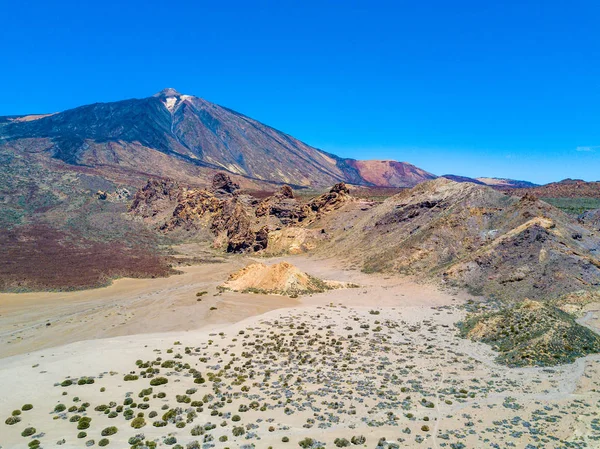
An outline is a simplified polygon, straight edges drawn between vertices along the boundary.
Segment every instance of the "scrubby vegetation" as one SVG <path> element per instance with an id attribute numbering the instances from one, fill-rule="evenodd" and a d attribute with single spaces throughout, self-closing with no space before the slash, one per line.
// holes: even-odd
<path id="1" fill-rule="evenodd" d="M 511 366 L 551 366 L 564 363 L 571 363 L 578 357 L 600 352 L 600 336 L 589 329 L 578 324 L 573 316 L 551 305 L 547 305 L 534 301 L 527 300 L 513 306 L 505 306 L 498 310 L 469 317 L 459 325 L 461 336 L 490 344 L 499 354 L 497 358 L 498 362 Z"/>
<path id="2" fill-rule="evenodd" d="M 28 437 L 35 434 L 36 433 L 36 429 L 32 427 L 28 427 L 22 431 L 21 435 L 24 437 Z"/>
<path id="3" fill-rule="evenodd" d="M 150 384 L 152 386 L 159 386 L 168 383 L 168 379 L 164 377 L 158 377 L 151 379 Z"/>
<path id="4" fill-rule="evenodd" d="M 148 449 L 166 446 L 179 449 L 268 447 L 267 437 L 275 447 L 330 448 L 369 447 L 373 448 L 430 447 L 435 435 L 441 448 L 489 447 L 489 442 L 498 442 L 499 447 L 565 447 L 583 449 L 600 437 L 600 423 L 594 413 L 600 403 L 598 372 L 590 362 L 580 379 L 587 390 L 562 398 L 560 404 L 545 399 L 555 394 L 566 378 L 559 370 L 512 370 L 484 362 L 480 346 L 457 338 L 454 313 L 462 313 L 463 305 L 433 307 L 429 318 L 409 316 L 393 308 L 371 306 L 355 309 L 331 302 L 327 306 L 304 307 L 266 316 L 230 334 L 226 327 L 194 341 L 169 340 L 166 347 L 154 349 L 154 355 L 133 362 L 121 372 L 97 372 L 95 389 L 70 376 L 55 383 L 54 397 L 65 402 L 45 406 L 45 417 L 68 429 L 64 435 L 68 445 L 121 447 L 127 440 L 131 449 Z M 528 350 L 547 365 L 556 363 L 555 350 L 565 359 L 566 344 L 584 344 L 573 317 L 551 305 L 529 301 L 506 309 L 498 301 L 490 312 L 491 303 L 478 302 L 467 305 L 473 314 L 461 325 L 461 335 L 490 340 L 507 362 L 520 366 L 531 364 L 533 357 L 522 357 Z M 26 426 L 48 429 L 48 423 L 27 421 L 38 414 L 22 412 L 25 407 L 12 411 L 9 420 L 24 420 L 21 426 L 5 427 L 19 442 Z M 559 433 L 577 419 L 590 437 L 584 442 L 570 440 Z M 43 441 L 34 447 L 53 447 L 64 443 L 44 440 L 43 431 L 33 437 Z M 578 295 L 569 300 L 587 304 L 588 296 Z M 136 381 L 122 383 L 125 375 L 138 376 Z M 62 387 L 62 380 L 73 380 L 68 387 Z M 102 438 L 92 444 L 90 437 Z M 436 426 L 442 416 L 443 426 Z"/>
<path id="5" fill-rule="evenodd" d="M 558 198 L 540 198 L 544 201 L 554 206 L 571 215 L 579 215 L 586 211 L 600 208 L 600 198 L 585 198 L 587 197 L 575 198 L 562 197 Z"/>

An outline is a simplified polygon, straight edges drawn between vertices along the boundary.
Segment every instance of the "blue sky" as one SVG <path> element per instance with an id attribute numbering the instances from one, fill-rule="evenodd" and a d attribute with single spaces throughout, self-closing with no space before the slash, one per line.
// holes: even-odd
<path id="1" fill-rule="evenodd" d="M 600 1 L 518 1 L 492 2 L 470 1 L 278 1 L 108 2 L 4 2 L 0 5 L 2 54 L 0 115 L 58 111 L 84 104 L 148 96 L 168 86 L 235 109 L 324 150 L 359 159 L 393 159 L 410 162 L 436 174 L 509 177 L 543 183 L 570 177 L 600 180 Z"/>

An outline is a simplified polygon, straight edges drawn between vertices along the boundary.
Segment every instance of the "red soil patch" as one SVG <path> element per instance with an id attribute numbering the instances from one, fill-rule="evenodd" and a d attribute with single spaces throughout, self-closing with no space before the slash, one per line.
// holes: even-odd
<path id="1" fill-rule="evenodd" d="M 120 277 L 162 277 L 174 272 L 161 257 L 144 248 L 138 247 L 129 247 L 121 243 L 113 242 L 109 243 L 92 241 L 81 237 L 71 235 L 44 225 L 35 225 L 16 229 L 0 231 L 0 290 L 64 290 L 90 288 L 105 285 L 112 279 Z"/>

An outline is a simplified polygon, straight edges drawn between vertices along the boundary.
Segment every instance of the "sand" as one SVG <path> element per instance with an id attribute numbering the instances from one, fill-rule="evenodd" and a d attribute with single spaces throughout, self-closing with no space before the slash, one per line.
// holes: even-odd
<path id="1" fill-rule="evenodd" d="M 395 447 L 538 447 L 598 447 L 600 432 L 600 357 L 594 355 L 562 367 L 516 369 L 499 366 L 489 346 L 458 338 L 453 325 L 465 315 L 461 305 L 470 297 L 405 278 L 366 274 L 342 269 L 336 262 L 300 257 L 260 260 L 269 264 L 286 260 L 313 276 L 361 285 L 355 289 L 334 290 L 293 299 L 276 295 L 230 293 L 214 296 L 227 275 L 252 261 L 239 257 L 222 264 L 188 267 L 184 274 L 165 279 L 117 281 L 110 287 L 82 292 L 15 295 L 0 295 L 1 368 L 0 372 L 0 445 L 3 449 L 21 447 L 36 437 L 47 447 L 81 448 L 93 439 L 97 448 L 103 429 L 116 425 L 118 432 L 109 438 L 109 448 L 126 448 L 130 437 L 143 432 L 146 441 L 156 441 L 159 447 L 173 447 L 199 441 L 201 447 L 293 448 L 304 438 L 314 439 L 312 447 L 336 447 L 335 440 L 365 436 L 365 447 Z M 147 425 L 136 431 L 118 407 L 129 397 L 148 408 L 134 408 L 134 415 L 143 412 Z M 93 418 L 85 436 L 79 439 L 75 415 Z M 30 402 L 34 409 L 22 412 L 16 425 L 3 424 L 12 412 Z M 169 381 L 141 398 L 138 393 L 159 376 Z M 584 324 L 591 326 L 597 323 L 597 305 L 588 309 Z M 199 437 L 191 434 L 192 428 L 209 423 L 216 425 Z M 155 361 L 160 372 L 152 374 L 135 362 Z M 163 427 L 152 426 L 171 408 L 173 420 Z M 75 385 L 82 376 L 94 378 L 94 384 Z M 94 409 L 103 404 L 110 407 L 115 417 Z M 26 427 L 36 427 L 34 436 L 20 436 Z M 90 404 L 85 411 L 67 411 L 86 402 Z M 56 404 L 64 404 L 68 410 L 53 413 Z M 76 380 L 74 385 L 60 386 L 68 378 Z M 136 380 L 124 381 L 130 372 L 138 376 Z M 233 429 L 242 427 L 243 435 L 234 436 Z M 199 372 L 205 383 L 193 382 Z M 196 292 L 208 291 L 197 302 Z M 161 391 L 166 397 L 155 397 Z"/>

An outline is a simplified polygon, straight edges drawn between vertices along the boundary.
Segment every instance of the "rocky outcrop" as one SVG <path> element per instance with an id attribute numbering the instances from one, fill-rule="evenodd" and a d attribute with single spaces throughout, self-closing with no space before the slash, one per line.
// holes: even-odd
<path id="1" fill-rule="evenodd" d="M 579 357 L 600 352 L 600 336 L 589 329 L 577 323 L 574 317 L 551 305 L 526 299 L 512 306 L 506 306 L 491 312 L 468 316 L 466 320 L 459 324 L 461 336 L 488 344 L 498 351 L 497 362 L 513 367 L 532 366 L 551 366 L 573 362 Z"/>
<path id="2" fill-rule="evenodd" d="M 170 219 L 159 228 L 164 231 L 170 231 L 182 228 L 189 231 L 190 230 L 197 229 L 205 222 L 204 217 L 208 214 L 213 214 L 218 212 L 223 208 L 224 201 L 215 197 L 211 192 L 203 189 L 197 189 L 193 190 L 187 190 L 180 192 L 177 204 Z"/>
<path id="3" fill-rule="evenodd" d="M 529 298 L 548 300 L 572 291 L 593 289 L 600 285 L 600 239 L 589 230 L 559 210 L 529 194 L 520 198 L 506 195 L 491 188 L 470 183 L 456 183 L 442 177 L 397 194 L 373 208 L 354 212 L 337 221 L 328 220 L 327 232 L 335 236 L 319 250 L 351 260 L 365 271 L 393 271 L 422 276 L 427 275 L 440 279 L 448 285 L 469 288 L 473 293 L 507 299 Z"/>
<path id="4" fill-rule="evenodd" d="M 235 253 L 251 251 L 259 251 L 266 248 L 268 243 L 268 230 L 263 226 L 257 226 L 251 218 L 254 214 L 251 203 L 239 195 L 239 185 L 233 182 L 229 176 L 223 173 L 217 173 L 212 180 L 211 187 L 207 189 L 182 188 L 176 183 L 167 179 L 149 180 L 146 186 L 136 193 L 129 210 L 133 216 L 149 219 L 164 233 L 209 231 L 215 238 L 215 245 L 224 247 L 226 251 Z M 289 191 L 282 191 L 282 196 L 289 195 Z"/>
<path id="5" fill-rule="evenodd" d="M 213 178 L 211 185 L 211 190 L 216 194 L 233 194 L 239 190 L 240 188 L 239 184 L 232 181 L 230 177 L 224 173 L 217 173 Z"/>
<path id="6" fill-rule="evenodd" d="M 331 188 L 329 192 L 315 198 L 308 202 L 307 206 L 313 213 L 318 214 L 326 213 L 341 207 L 344 203 L 350 199 L 350 192 L 345 183 L 338 183 Z"/>
<path id="7" fill-rule="evenodd" d="M 181 189 L 178 183 L 168 178 L 150 179 L 144 187 L 136 192 L 129 208 L 129 212 L 134 215 L 144 218 L 154 217 L 167 208 L 171 204 L 177 200 L 181 192 Z"/>
<path id="8" fill-rule="evenodd" d="M 259 202 L 254 198 L 241 193 L 238 186 L 227 174 L 217 173 L 212 180 L 211 187 L 207 189 L 182 188 L 176 183 L 167 179 L 150 180 L 135 196 L 129 210 L 132 215 L 153 222 L 162 232 L 193 232 L 208 231 L 215 237 L 214 245 L 233 253 L 261 251 L 268 247 L 269 231 L 278 230 L 284 227 L 307 224 L 327 213 L 341 207 L 350 197 L 348 187 L 343 183 L 336 184 L 330 191 L 313 199 L 307 203 L 297 200 L 292 189 L 286 185 L 273 195 Z"/>
<path id="9" fill-rule="evenodd" d="M 288 225 L 292 223 L 302 222 L 308 215 L 306 208 L 295 199 L 293 191 L 289 186 L 285 185 L 277 192 L 273 195 L 265 199 L 259 203 L 255 211 L 256 217 L 262 217 L 269 216 L 276 217 L 280 221 L 282 225 Z"/>
<path id="10" fill-rule="evenodd" d="M 600 209 L 593 210 L 587 211 L 578 216 L 578 222 L 584 225 L 588 228 L 592 229 L 596 231 L 600 231 Z"/>
<path id="11" fill-rule="evenodd" d="M 254 231 L 252 227 L 252 222 L 249 215 L 245 210 L 239 199 L 233 198 L 224 202 L 218 214 L 214 216 L 211 226 L 211 230 L 217 235 L 225 233 L 227 242 L 226 251 L 236 253 L 251 251 L 259 251 L 267 247 L 268 237 L 268 232 L 265 227 Z"/>
<path id="12" fill-rule="evenodd" d="M 282 225 L 288 225 L 302 223 L 306 224 L 311 222 L 318 218 L 323 214 L 330 212 L 342 206 L 350 197 L 350 192 L 347 186 L 343 183 L 338 183 L 331 188 L 329 192 L 316 197 L 305 203 L 301 203 L 294 198 L 293 192 L 289 186 L 284 186 L 274 195 L 263 200 L 256 209 L 255 213 L 257 217 L 271 216 L 279 219 Z"/>
<path id="13" fill-rule="evenodd" d="M 121 187 L 116 189 L 115 192 L 110 192 L 99 190 L 96 193 L 96 198 L 103 201 L 118 202 L 126 202 L 131 198 L 131 194 L 129 190 L 125 188 Z"/>

